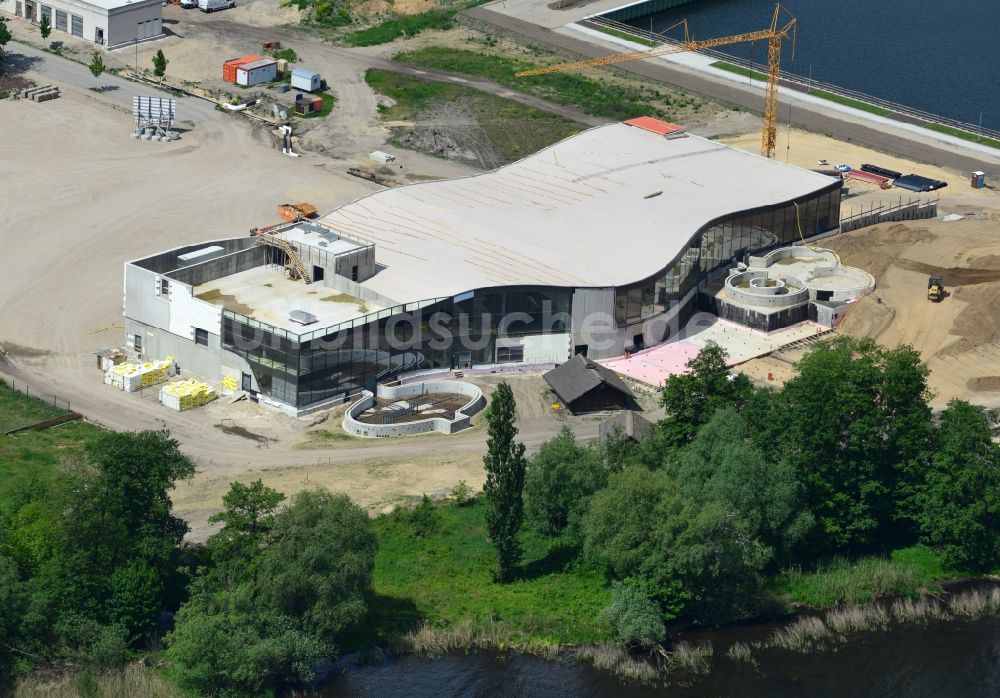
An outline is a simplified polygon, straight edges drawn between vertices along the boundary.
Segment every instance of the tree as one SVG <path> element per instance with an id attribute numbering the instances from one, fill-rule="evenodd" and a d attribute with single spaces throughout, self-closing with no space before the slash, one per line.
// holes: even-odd
<path id="1" fill-rule="evenodd" d="M 296 619 L 302 629 L 323 638 L 332 639 L 347 626 L 359 621 L 366 612 L 366 596 L 371 592 L 371 575 L 377 543 L 368 514 L 344 495 L 334 495 L 322 490 L 306 490 L 294 496 L 290 505 L 276 516 L 270 543 L 260 556 L 255 582 L 254 597 L 260 609 Z"/>
<path id="2" fill-rule="evenodd" d="M 814 348 L 798 364 L 798 375 L 786 383 L 770 414 L 755 417 L 770 424 L 752 430 L 755 443 L 763 450 L 775 451 L 791 466 L 803 485 L 806 504 L 817 520 L 826 549 L 815 547 L 816 553 L 858 553 L 878 550 L 913 538 L 900 523 L 900 504 L 908 500 L 928 461 L 933 425 L 928 401 L 927 370 L 918 353 L 908 345 L 891 351 L 871 341 L 842 337 Z"/>
<path id="3" fill-rule="evenodd" d="M 99 80 L 100 76 L 105 72 L 106 68 L 104 64 L 103 59 L 99 52 L 95 50 L 92 55 L 92 60 L 88 67 L 90 71 L 97 81 L 98 88 L 100 87 Z"/>
<path id="4" fill-rule="evenodd" d="M 154 68 L 154 75 L 162 79 L 165 76 L 166 68 L 169 62 L 160 48 L 151 60 Z"/>
<path id="5" fill-rule="evenodd" d="M 39 24 L 39 31 L 42 38 L 46 39 L 50 36 L 51 32 L 51 26 L 48 14 L 42 14 Z"/>
<path id="6" fill-rule="evenodd" d="M 651 471 L 636 466 L 611 476 L 608 486 L 595 495 L 583 523 L 585 555 L 606 566 L 613 576 L 640 590 L 658 603 L 668 618 L 684 615 L 701 622 L 717 622 L 751 611 L 753 599 L 763 581 L 762 573 L 770 558 L 769 549 L 757 538 L 752 526 L 739 512 L 721 502 L 714 501 L 700 506 L 685 499 L 670 474 L 665 471 Z"/>
<path id="7" fill-rule="evenodd" d="M 526 465 L 524 444 L 514 441 L 517 431 L 515 426 L 516 404 L 510 386 L 504 381 L 498 385 L 486 414 L 488 425 L 487 453 L 484 458 L 486 477 L 484 492 L 487 508 L 485 514 L 488 536 L 497 553 L 496 579 L 501 582 L 509 581 L 521 554 L 520 546 L 517 536 L 523 517 L 523 493 Z"/>
<path id="8" fill-rule="evenodd" d="M 780 459 L 769 460 L 762 451 L 750 443 L 748 430 L 739 414 L 730 406 L 716 412 L 709 422 L 699 429 L 693 441 L 678 454 L 675 472 L 681 494 L 688 500 L 699 505 L 720 502 L 739 512 L 755 535 L 776 552 L 776 562 L 790 562 L 793 550 L 814 528 L 814 519 L 802 504 L 802 488 L 794 471 L 788 463 Z"/>
<path id="9" fill-rule="evenodd" d="M 616 582 L 611 588 L 612 602 L 601 612 L 602 620 L 612 626 L 619 642 L 629 647 L 641 647 L 648 648 L 660 644 L 666 637 L 666 629 L 659 608 L 650 598 L 638 590 Z"/>
<path id="10" fill-rule="evenodd" d="M 1000 561 L 1000 447 L 992 439 L 992 422 L 997 416 L 961 400 L 952 400 L 941 414 L 936 433 L 937 446 L 923 481 L 915 492 L 913 513 L 924 541 L 943 552 L 946 566 L 963 571 L 982 572 L 994 569 Z"/>
<path id="11" fill-rule="evenodd" d="M 667 414 L 659 425 L 671 447 L 679 447 L 691 441 L 700 426 L 707 422 L 719 408 L 730 405 L 740 407 L 754 390 L 748 379 L 742 374 L 731 375 L 726 364 L 727 355 L 724 349 L 714 342 L 709 342 L 698 354 L 687 362 L 688 372 L 668 377 L 661 396 L 661 403 Z"/>
<path id="12" fill-rule="evenodd" d="M 438 528 L 440 521 L 440 516 L 429 497 L 425 493 L 421 500 L 409 515 L 410 523 L 415 537 L 427 537 L 434 533 Z"/>
<path id="13" fill-rule="evenodd" d="M 237 558 L 246 563 L 255 555 L 272 528 L 276 510 L 285 497 L 283 493 L 266 486 L 258 479 L 247 485 L 237 482 L 232 482 L 230 488 L 223 498 L 224 510 L 209 517 L 209 523 L 223 523 L 223 529 L 209 538 L 209 547 L 217 558 Z"/>
<path id="14" fill-rule="evenodd" d="M 4 54 L 4 46 L 13 38 L 7 25 L 7 19 L 3 17 L 0 17 L 0 58 L 3 58 Z"/>
<path id="15" fill-rule="evenodd" d="M 229 560 L 228 574 L 202 574 L 193 581 L 189 600 L 178 611 L 175 628 L 165 639 L 166 655 L 179 684 L 203 695 L 256 695 L 280 693 L 287 687 L 308 684 L 318 661 L 334 654 L 339 633 L 365 616 L 377 543 L 368 515 L 345 496 L 318 490 L 300 492 L 281 512 L 273 513 L 281 495 L 256 482 L 248 486 L 231 486 L 222 530 L 210 540 L 210 546 L 223 545 L 226 551 L 243 550 L 243 558 Z"/>
<path id="16" fill-rule="evenodd" d="M 594 448 L 578 445 L 572 432 L 568 427 L 564 427 L 557 436 L 543 444 L 538 453 L 528 461 L 525 478 L 524 493 L 524 504 L 526 518 L 533 528 L 546 535 L 559 535 L 569 527 L 575 529 L 586 510 L 591 496 L 606 485 L 608 472 L 602 461 L 601 453 Z"/>

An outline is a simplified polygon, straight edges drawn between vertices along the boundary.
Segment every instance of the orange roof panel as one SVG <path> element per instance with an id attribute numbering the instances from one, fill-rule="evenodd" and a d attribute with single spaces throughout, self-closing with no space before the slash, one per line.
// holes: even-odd
<path id="1" fill-rule="evenodd" d="M 643 116 L 631 119 L 624 122 L 627 125 L 639 128 L 661 135 L 667 135 L 685 131 L 684 127 L 657 119 Z"/>

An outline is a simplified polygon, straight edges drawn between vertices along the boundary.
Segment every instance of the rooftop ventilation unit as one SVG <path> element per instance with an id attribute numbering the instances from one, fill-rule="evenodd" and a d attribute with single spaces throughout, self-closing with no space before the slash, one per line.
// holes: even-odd
<path id="1" fill-rule="evenodd" d="M 308 325 L 316 323 L 318 320 L 316 316 L 308 312 L 301 310 L 292 310 L 289 314 L 289 319 L 294 322 L 304 325 Z"/>

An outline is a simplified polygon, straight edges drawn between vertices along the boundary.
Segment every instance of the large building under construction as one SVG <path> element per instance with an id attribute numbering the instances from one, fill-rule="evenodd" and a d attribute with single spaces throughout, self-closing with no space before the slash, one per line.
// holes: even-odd
<path id="1" fill-rule="evenodd" d="M 593 128 L 499 170 L 465 178 L 408 185 L 371 194 L 339 208 L 319 220 L 293 223 L 249 236 L 209 241 L 129 262 L 124 270 L 127 347 L 147 357 L 174 356 L 180 367 L 211 381 L 228 375 L 259 400 L 296 414 L 345 398 L 408 372 L 502 364 L 553 365 L 579 354 L 599 360 L 665 342 L 695 310 L 699 294 L 737 263 L 754 254 L 835 231 L 839 221 L 841 180 L 727 147 L 650 118 Z"/>

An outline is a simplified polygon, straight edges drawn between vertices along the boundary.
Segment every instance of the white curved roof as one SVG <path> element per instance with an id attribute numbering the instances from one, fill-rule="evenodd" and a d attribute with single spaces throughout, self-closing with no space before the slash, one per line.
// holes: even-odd
<path id="1" fill-rule="evenodd" d="M 725 214 L 802 197 L 834 183 L 834 179 L 691 135 L 670 138 L 636 127 L 618 123 L 589 129 L 515 163 L 484 174 L 464 178 L 415 184 L 377 192 L 338 208 L 322 219 L 341 234 L 376 244 L 376 263 L 385 267 L 362 285 L 402 303 L 456 295 L 479 288 L 517 284 L 598 287 L 626 285 L 654 274 L 676 257 L 703 224 Z"/>

